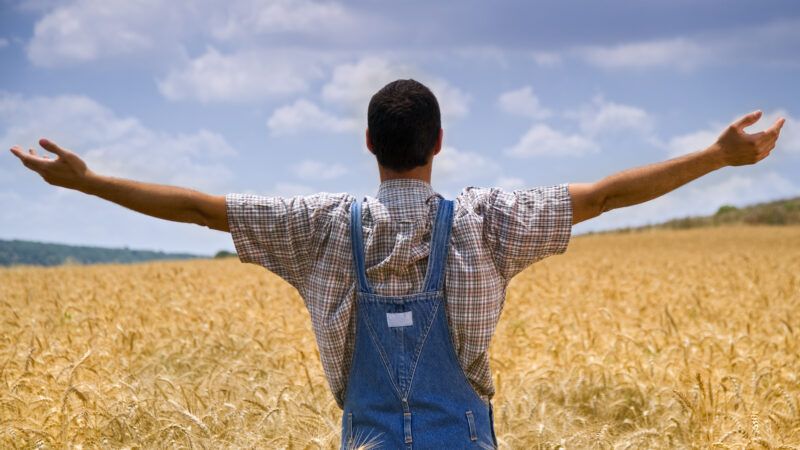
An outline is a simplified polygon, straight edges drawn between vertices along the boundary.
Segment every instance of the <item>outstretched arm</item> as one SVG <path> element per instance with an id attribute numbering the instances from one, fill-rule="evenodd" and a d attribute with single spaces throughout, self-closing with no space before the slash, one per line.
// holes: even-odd
<path id="1" fill-rule="evenodd" d="M 714 144 L 707 148 L 662 162 L 630 169 L 614 174 L 594 183 L 573 183 L 568 186 L 573 205 L 573 225 L 613 209 L 634 205 L 659 197 L 693 180 L 723 167 L 754 164 L 767 157 L 775 145 L 785 120 L 780 118 L 767 130 L 753 134 L 745 133 L 744 128 L 756 123 L 761 116 L 761 111 L 756 111 L 740 118 L 725 129 Z"/>
<path id="2" fill-rule="evenodd" d="M 141 213 L 167 220 L 195 224 L 222 231 L 229 231 L 224 196 L 213 196 L 194 190 L 172 186 L 147 183 L 105 176 L 92 172 L 78 155 L 46 139 L 42 139 L 38 142 L 43 148 L 57 155 L 57 159 L 50 159 L 47 155 L 40 156 L 32 149 L 27 152 L 16 146 L 9 150 L 20 159 L 25 166 L 41 175 L 44 180 L 50 184 L 76 190 L 105 199 Z"/>

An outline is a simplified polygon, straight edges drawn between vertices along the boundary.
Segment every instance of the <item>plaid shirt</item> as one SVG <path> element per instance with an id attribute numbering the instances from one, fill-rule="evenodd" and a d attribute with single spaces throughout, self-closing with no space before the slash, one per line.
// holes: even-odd
<path id="1" fill-rule="evenodd" d="M 496 188 L 466 188 L 456 198 L 446 271 L 446 312 L 452 340 L 462 368 L 478 394 L 487 402 L 495 394 L 489 366 L 488 349 L 504 304 L 506 287 L 510 279 L 529 265 L 548 256 L 565 252 L 571 235 L 572 205 L 566 183 L 511 192 Z M 238 194 L 226 194 L 228 223 L 241 262 L 261 265 L 286 280 L 298 290 L 309 312 L 325 375 L 338 405 L 342 408 L 355 340 L 355 286 L 349 228 L 349 208 L 355 197 L 348 194 L 319 193 L 314 195 L 288 198 Z M 432 225 L 440 197 L 427 182 L 408 179 L 396 179 L 382 182 L 376 198 L 368 197 L 363 209 L 365 257 L 368 278 L 376 293 L 383 295 L 404 295 L 420 292 L 425 275 Z"/>

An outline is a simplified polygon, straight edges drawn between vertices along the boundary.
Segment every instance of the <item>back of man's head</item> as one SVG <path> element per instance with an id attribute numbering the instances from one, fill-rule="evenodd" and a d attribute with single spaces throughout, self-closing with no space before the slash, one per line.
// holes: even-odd
<path id="1" fill-rule="evenodd" d="M 401 79 L 389 83 L 372 96 L 368 109 L 368 131 L 373 151 L 380 165 L 389 169 L 401 172 L 425 165 L 429 160 L 437 142 L 441 125 L 440 110 L 436 97 L 426 86 L 412 79 Z"/>

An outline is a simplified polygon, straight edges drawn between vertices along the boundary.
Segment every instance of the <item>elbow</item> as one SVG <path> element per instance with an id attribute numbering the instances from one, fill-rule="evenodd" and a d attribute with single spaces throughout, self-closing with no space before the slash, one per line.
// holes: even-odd
<path id="1" fill-rule="evenodd" d="M 192 222 L 201 226 L 211 229 L 226 232 L 230 231 L 228 222 L 226 201 L 224 196 L 209 196 L 196 204 L 192 209 L 193 215 Z"/>
<path id="2" fill-rule="evenodd" d="M 230 231 L 229 230 L 228 225 L 227 218 L 221 218 L 212 216 L 205 214 L 201 211 L 198 211 L 195 216 L 195 218 L 192 222 L 198 225 L 205 227 L 209 229 L 226 232 Z"/>
<path id="3" fill-rule="evenodd" d="M 595 191 L 596 197 L 595 202 L 597 214 L 598 216 L 604 213 L 616 208 L 616 200 L 606 185 L 598 183 L 598 185 Z"/>
<path id="4" fill-rule="evenodd" d="M 213 229 L 213 222 L 208 214 L 204 213 L 202 209 L 197 207 L 193 207 L 186 221 L 187 222 L 211 229 Z"/>
<path id="5" fill-rule="evenodd" d="M 207 228 L 211 228 L 210 220 L 203 212 L 197 209 L 194 209 L 191 214 L 187 221 L 187 222 Z"/>
<path id="6" fill-rule="evenodd" d="M 195 223 L 195 224 L 206 228 L 213 229 L 212 225 L 208 218 L 202 215 L 200 215 L 192 222 Z"/>
<path id="7" fill-rule="evenodd" d="M 609 199 L 600 189 L 595 189 L 590 197 L 587 198 L 586 207 L 587 205 L 586 212 L 587 216 L 586 219 L 594 218 L 599 216 L 610 209 L 609 204 Z"/>
<path id="8" fill-rule="evenodd" d="M 598 183 L 571 183 L 569 187 L 573 208 L 573 225 L 591 219 L 600 215 L 609 208 L 609 200 L 604 191 L 603 186 Z"/>
<path id="9" fill-rule="evenodd" d="M 597 210 L 597 214 L 598 216 L 604 213 L 613 209 L 612 204 L 608 196 L 603 195 L 598 201 Z"/>

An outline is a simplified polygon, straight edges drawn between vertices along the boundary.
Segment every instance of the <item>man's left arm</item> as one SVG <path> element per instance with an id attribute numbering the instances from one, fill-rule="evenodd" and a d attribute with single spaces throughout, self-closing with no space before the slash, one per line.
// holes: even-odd
<path id="1" fill-rule="evenodd" d="M 767 157 L 775 146 L 785 119 L 778 119 L 768 130 L 750 135 L 743 130 L 758 121 L 762 112 L 756 111 L 740 118 L 725 129 L 714 144 L 707 148 L 662 162 L 630 169 L 614 174 L 594 183 L 569 183 L 569 190 L 573 206 L 573 225 L 597 216 L 607 211 L 637 204 L 657 198 L 687 183 L 722 167 L 754 164 Z"/>

